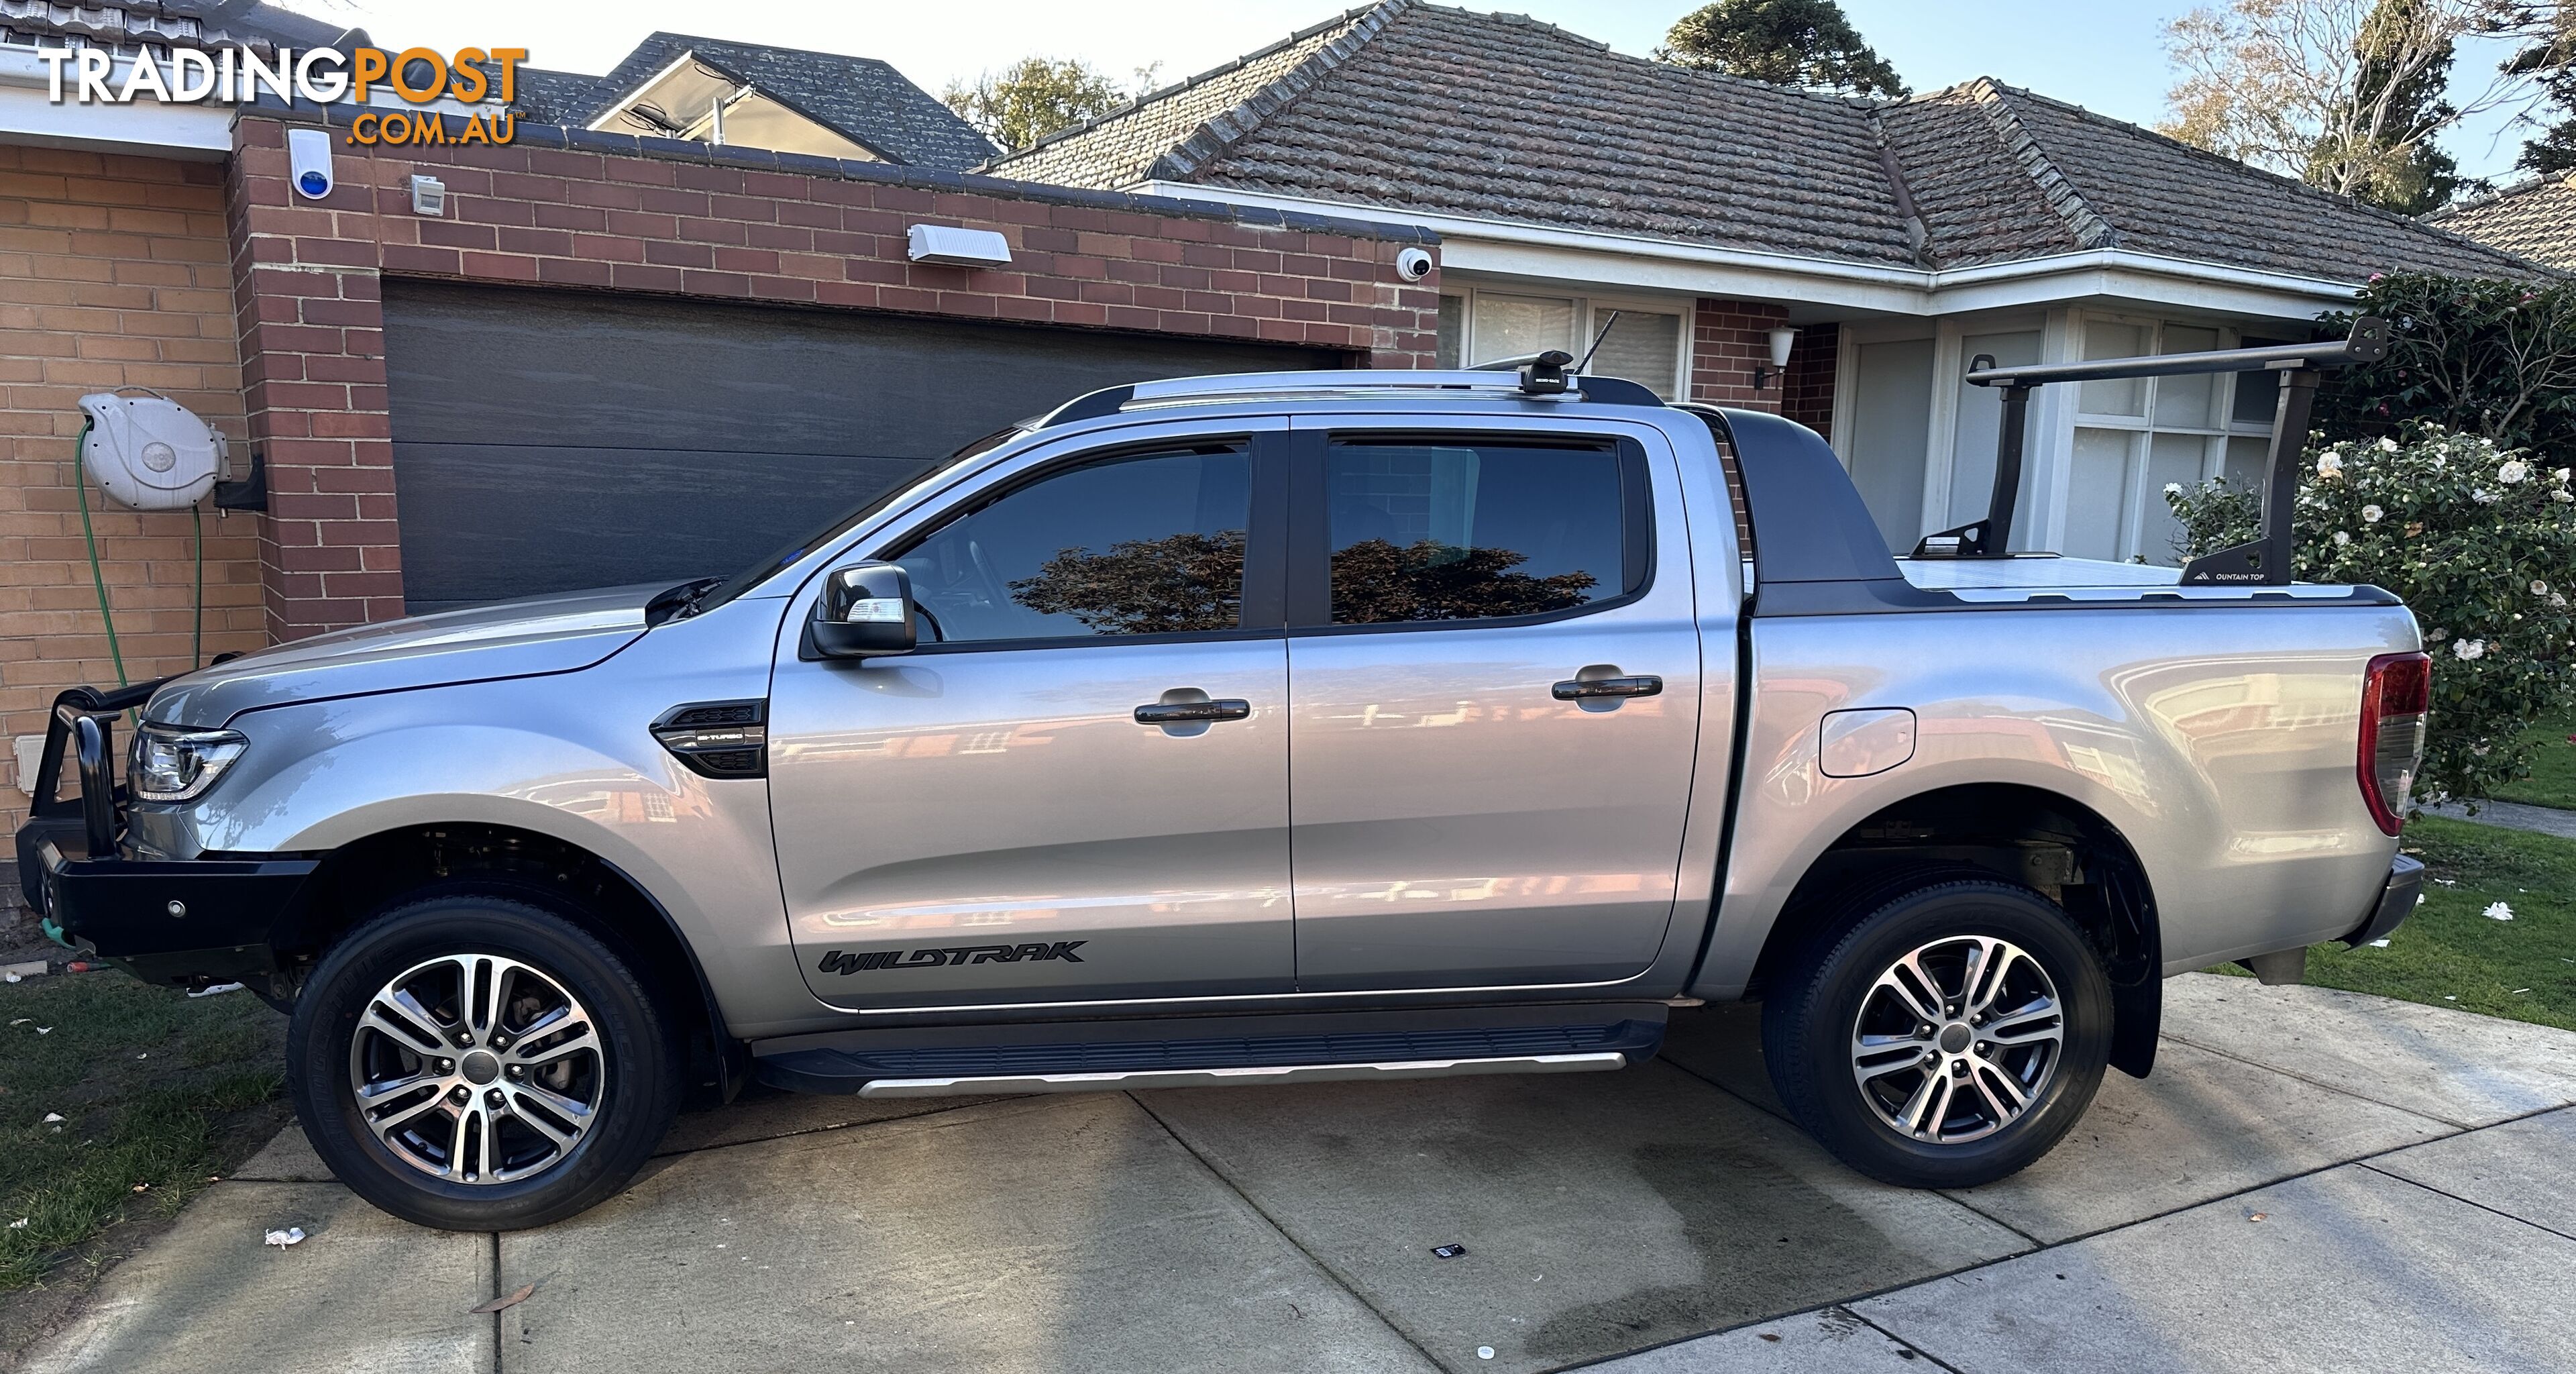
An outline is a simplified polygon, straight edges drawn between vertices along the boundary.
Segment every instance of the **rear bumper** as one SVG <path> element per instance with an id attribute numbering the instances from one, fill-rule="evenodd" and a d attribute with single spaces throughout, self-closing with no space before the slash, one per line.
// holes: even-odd
<path id="1" fill-rule="evenodd" d="M 124 967 L 146 981 L 192 986 L 264 976 L 275 968 L 269 935 L 319 861 L 299 858 L 202 859 L 184 861 L 74 858 L 46 835 L 29 836 L 40 866 L 40 913 L 81 949 Z"/>
<path id="2" fill-rule="evenodd" d="M 2426 867 L 2417 860 L 2400 853 L 2393 860 L 2390 873 L 2376 904 L 2363 924 L 2342 938 L 2347 947 L 2357 947 L 2387 936 L 2407 918 L 2418 904 Z"/>

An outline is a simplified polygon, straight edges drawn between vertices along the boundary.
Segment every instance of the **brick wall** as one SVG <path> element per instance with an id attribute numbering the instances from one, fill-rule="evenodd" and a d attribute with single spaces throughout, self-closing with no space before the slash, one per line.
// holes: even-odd
<path id="1" fill-rule="evenodd" d="M 382 275 L 643 292 L 778 304 L 1283 342 L 1341 350 L 1376 367 L 1433 365 L 1438 279 L 1403 284 L 1391 264 L 1418 233 L 1256 210 L 1238 211 L 817 158 L 521 125 L 510 147 L 339 148 L 336 191 L 322 203 L 291 197 L 281 121 L 252 116 L 237 124 L 230 226 L 250 433 L 267 458 L 272 498 L 260 545 L 269 634 L 281 640 L 401 614 L 401 578 L 383 367 Z M 1014 262 L 997 270 L 908 263 L 906 226 L 923 222 L 996 229 L 1013 244 Z M 414 171 L 439 176 L 449 196 L 444 218 L 412 215 L 406 187 Z"/>
<path id="2" fill-rule="evenodd" d="M 1690 399 L 1741 408 L 1780 413 L 1782 390 L 1777 378 L 1759 392 L 1753 388 L 1755 363 L 1769 367 L 1768 330 L 1786 324 L 1786 307 L 1766 303 L 1704 298 L 1696 302 L 1690 388 Z"/>
<path id="3" fill-rule="evenodd" d="M 1787 417 L 1831 439 L 1839 339 L 1837 324 L 1827 323 L 1802 327 L 1783 378 L 1782 413 Z"/>
<path id="4" fill-rule="evenodd" d="M 224 220 L 222 169 L 218 165 L 0 145 L 0 740 L 42 735 L 51 697 L 66 686 L 118 680 L 93 583 L 77 501 L 78 396 L 127 385 L 159 389 L 227 432 L 239 468 L 247 459 Z M 195 549 L 189 512 L 128 511 L 91 486 L 87 494 L 126 675 L 139 681 L 190 667 Z M 258 547 L 252 518 L 206 519 L 204 653 L 254 649 L 262 644 Z M 0 828 L 15 828 L 27 801 L 13 763 L 0 797 Z"/>

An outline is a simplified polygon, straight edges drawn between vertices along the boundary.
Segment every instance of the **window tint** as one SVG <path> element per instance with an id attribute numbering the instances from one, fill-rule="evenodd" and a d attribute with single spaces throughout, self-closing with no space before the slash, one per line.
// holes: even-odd
<path id="1" fill-rule="evenodd" d="M 1492 444 L 1452 445 L 1409 443 L 1336 443 L 1328 448 L 1327 491 L 1331 540 L 1332 622 L 1339 625 L 1447 621 L 1531 615 L 1568 609 L 1623 594 L 1622 463 L 1613 449 Z"/>
<path id="2" fill-rule="evenodd" d="M 925 642 L 983 641 L 1226 630 L 1238 626 L 1250 492 L 1249 452 L 1239 446 L 1210 446 L 1191 450 L 1120 458 L 1059 472 L 951 519 L 896 560 L 909 571 L 915 598 L 938 622 Z"/>

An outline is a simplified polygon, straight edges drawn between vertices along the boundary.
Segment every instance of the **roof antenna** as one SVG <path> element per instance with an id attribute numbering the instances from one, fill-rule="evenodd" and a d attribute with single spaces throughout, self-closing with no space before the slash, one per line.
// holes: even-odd
<path id="1" fill-rule="evenodd" d="M 1589 364 L 1622 312 L 1614 309 L 1605 321 L 1593 342 L 1574 369 L 1578 375 L 1588 370 Z"/>

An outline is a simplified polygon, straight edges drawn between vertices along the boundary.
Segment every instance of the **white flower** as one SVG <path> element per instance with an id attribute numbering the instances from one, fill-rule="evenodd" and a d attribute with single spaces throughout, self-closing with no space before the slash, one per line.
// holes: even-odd
<path id="1" fill-rule="evenodd" d="M 2343 468 L 2343 460 L 2336 452 L 2329 450 L 2318 458 L 2316 466 L 2318 474 L 2321 478 L 2337 476 Z"/>
<path id="2" fill-rule="evenodd" d="M 2514 919 L 2514 915 L 2508 903 L 2501 901 L 2496 901 L 2487 906 L 2482 914 L 2490 919 L 2500 921 L 2510 921 Z"/>
<path id="3" fill-rule="evenodd" d="M 2163 494 L 2169 497 L 2182 495 L 2183 489 L 2179 482 L 2169 482 L 2163 486 Z"/>
<path id="4" fill-rule="evenodd" d="M 2506 485 L 2518 484 L 2527 478 L 2531 472 L 2528 465 L 2520 460 L 2507 460 L 2498 471 L 2498 480 Z"/>
<path id="5" fill-rule="evenodd" d="M 2399 446 L 2393 438 L 2383 435 L 2378 441 L 2378 447 L 2382 452 L 2393 453 L 2398 451 Z"/>
<path id="6" fill-rule="evenodd" d="M 2448 637 L 2448 630 L 2443 627 L 2435 627 L 2429 633 L 2428 638 L 2429 642 L 2438 643 Z"/>
<path id="7" fill-rule="evenodd" d="M 2348 546 L 2352 540 L 2349 533 L 2345 531 L 2336 531 L 2333 535 L 2333 543 L 2339 547 Z"/>
<path id="8" fill-rule="evenodd" d="M 2499 499 L 2496 494 L 2481 488 L 2473 488 L 2470 494 L 2473 500 L 2480 504 L 2493 504 Z"/>
<path id="9" fill-rule="evenodd" d="M 2550 592 L 2549 584 L 2544 580 L 2534 580 L 2529 585 L 2529 591 L 2536 596 L 2547 596 Z"/>
<path id="10" fill-rule="evenodd" d="M 2451 647 L 2456 657 L 2465 661 L 2482 658 L 2487 650 L 2483 640 L 2472 640 L 2463 638 L 2454 641 Z"/>
<path id="11" fill-rule="evenodd" d="M 2553 475 L 2556 481 L 2563 485 L 2569 483 L 2571 479 L 2571 472 L 2576 472 L 2574 468 L 2562 467 L 2554 471 Z"/>
<path id="12" fill-rule="evenodd" d="M 2366 504 L 2361 511 L 2362 519 L 2367 523 L 2376 523 L 2384 517 L 2384 510 L 2378 504 Z"/>
<path id="13" fill-rule="evenodd" d="M 2549 600 L 2550 606 L 2554 609 L 2565 609 L 2569 603 L 2564 593 L 2552 593 Z"/>
<path id="14" fill-rule="evenodd" d="M 2571 494 L 2568 490 L 2562 489 L 2551 493 L 2552 499 L 2560 503 L 2576 503 L 2576 494 Z"/>

